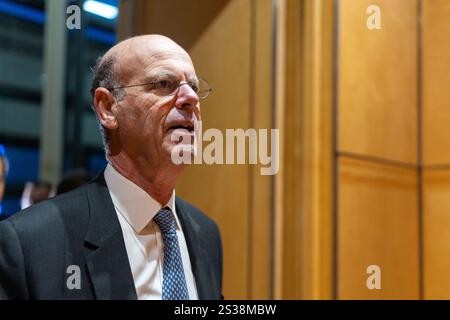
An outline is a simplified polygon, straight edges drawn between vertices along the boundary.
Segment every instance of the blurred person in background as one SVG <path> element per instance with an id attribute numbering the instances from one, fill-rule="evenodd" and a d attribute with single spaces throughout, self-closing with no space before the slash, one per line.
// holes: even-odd
<path id="1" fill-rule="evenodd" d="M 56 194 L 59 195 L 75 189 L 89 182 L 93 177 L 87 170 L 81 168 L 75 169 L 66 173 L 60 181 L 57 186 L 56 190 Z"/>
<path id="2" fill-rule="evenodd" d="M 21 199 L 21 208 L 22 210 L 29 207 L 34 204 L 38 203 L 53 197 L 55 193 L 54 189 L 50 183 L 43 181 L 36 182 L 27 182 L 24 188 Z"/>

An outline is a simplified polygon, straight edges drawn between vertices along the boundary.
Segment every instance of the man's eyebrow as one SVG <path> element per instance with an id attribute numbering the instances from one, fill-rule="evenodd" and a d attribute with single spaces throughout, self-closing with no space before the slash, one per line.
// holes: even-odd
<path id="1" fill-rule="evenodd" d="M 199 80 L 197 76 L 193 76 L 189 77 L 188 81 L 191 83 L 193 83 L 197 84 Z"/>
<path id="2" fill-rule="evenodd" d="M 177 78 L 177 77 L 173 72 L 165 71 L 159 71 L 146 76 L 145 75 L 144 81 L 145 83 L 149 83 L 163 78 L 168 78 L 172 80 L 178 79 Z"/>
<path id="3" fill-rule="evenodd" d="M 175 73 L 170 71 L 162 70 L 163 71 L 158 71 L 149 75 L 145 76 L 143 83 L 150 83 L 156 81 L 160 79 L 169 79 L 175 81 L 175 80 L 179 80 L 181 78 Z M 195 75 L 191 76 L 186 80 L 190 83 L 198 83 L 198 77 Z"/>

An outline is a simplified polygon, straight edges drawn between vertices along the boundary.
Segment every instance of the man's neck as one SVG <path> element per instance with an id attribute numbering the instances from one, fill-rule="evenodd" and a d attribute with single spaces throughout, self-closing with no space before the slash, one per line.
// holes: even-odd
<path id="1" fill-rule="evenodd" d="M 109 162 L 114 168 L 118 172 L 123 176 L 134 183 L 142 189 L 154 199 L 160 203 L 163 206 L 168 203 L 172 195 L 178 177 L 181 172 L 181 168 L 159 168 L 156 170 L 148 166 L 143 167 L 128 161 L 125 166 L 122 161 L 114 157 L 109 157 Z"/>

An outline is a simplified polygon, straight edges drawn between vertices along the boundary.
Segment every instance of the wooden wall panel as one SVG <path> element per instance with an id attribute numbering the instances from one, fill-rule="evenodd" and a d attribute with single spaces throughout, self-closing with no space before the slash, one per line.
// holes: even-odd
<path id="1" fill-rule="evenodd" d="M 424 212 L 424 295 L 425 299 L 450 299 L 450 279 L 448 275 L 450 268 L 450 170 L 429 170 L 424 172 L 424 198 L 423 202 Z"/>
<path id="2" fill-rule="evenodd" d="M 250 166 L 250 177 L 252 185 L 251 193 L 250 222 L 251 244 L 249 278 L 249 299 L 270 299 L 274 297 L 272 276 L 273 278 L 273 225 L 272 208 L 274 200 L 274 192 L 272 184 L 274 176 L 261 176 L 260 171 L 260 166 Z M 254 25 L 254 34 L 251 38 L 253 42 L 253 53 L 250 58 L 251 69 L 254 75 L 249 94 L 253 95 L 251 99 L 253 103 L 251 111 L 250 126 L 269 130 L 274 127 L 272 122 L 273 106 L 273 71 L 274 67 L 272 63 L 273 53 L 273 9 L 272 0 L 253 0 L 252 6 L 254 14 L 252 21 Z"/>
<path id="3" fill-rule="evenodd" d="M 338 236 L 338 299 L 419 299 L 419 294 L 418 207 L 417 178 L 415 169 L 406 169 L 342 157 L 339 161 Z M 365 284 L 369 276 L 366 272 L 368 265 L 378 265 L 381 269 L 381 290 L 369 290 Z"/>
<path id="4" fill-rule="evenodd" d="M 423 56 L 422 69 L 423 79 L 422 83 L 423 93 L 423 125 L 424 199 L 423 203 L 424 219 L 424 295 L 426 299 L 450 299 L 450 280 L 447 273 L 450 268 L 450 140 L 450 91 L 448 87 L 450 80 L 450 42 L 448 41 L 450 32 L 450 2 L 443 0 L 428 0 L 422 1 L 423 9 Z M 442 170 L 429 170 L 432 165 L 441 166 Z"/>
<path id="5" fill-rule="evenodd" d="M 183 47 L 188 50 L 194 45 L 200 35 L 204 32 L 227 5 L 234 0 L 197 0 L 186 2 L 186 0 L 170 0 L 166 1 L 156 0 L 121 0 L 121 20 L 119 26 L 119 33 L 122 38 L 130 36 L 127 32 L 136 35 L 149 33 L 158 33 L 163 34 L 173 39 Z"/>
<path id="6" fill-rule="evenodd" d="M 383 0 L 375 2 L 368 0 L 339 0 L 339 4 L 337 121 L 338 131 L 338 152 L 345 155 L 349 153 L 369 157 L 370 161 L 357 160 L 343 156 L 338 158 L 337 255 L 337 294 L 339 299 L 417 299 L 420 294 L 420 258 L 418 192 L 418 175 L 415 167 L 418 163 L 418 90 L 418 49 L 418 2 L 409 0 Z M 369 290 L 365 284 L 369 276 L 365 271 L 369 265 L 377 265 L 381 267 L 382 290 Z M 366 24 L 370 15 L 366 11 L 369 5 L 379 5 L 381 16 L 381 29 L 370 30 Z M 410 164 L 411 170 L 388 163 L 376 162 L 384 159 Z"/>
<path id="7" fill-rule="evenodd" d="M 338 142 L 339 150 L 411 163 L 417 163 L 417 10 L 417 2 L 410 0 L 380 0 L 375 3 L 371 0 L 339 0 L 339 16 L 338 107 Z M 368 14 L 365 14 L 368 6 L 376 3 L 380 7 L 382 30 L 368 30 L 367 25 Z"/>
<path id="8" fill-rule="evenodd" d="M 277 50 L 277 125 L 281 131 L 282 141 L 280 174 L 276 176 L 276 195 L 277 239 L 279 243 L 276 260 L 277 268 L 276 298 L 293 299 L 331 299 L 333 295 L 333 198 L 332 194 L 333 138 L 333 95 L 332 91 L 333 49 L 332 33 L 333 27 L 333 0 L 289 0 L 280 3 L 279 34 Z"/>
<path id="9" fill-rule="evenodd" d="M 302 24 L 303 28 L 302 39 L 302 64 L 300 68 L 302 72 L 302 84 L 300 112 L 301 124 L 300 145 L 301 167 L 292 170 L 300 170 L 301 182 L 301 204 L 299 213 L 301 232 L 300 245 L 302 258 L 300 262 L 302 299 L 333 299 L 334 279 L 334 252 L 333 181 L 333 168 L 334 116 L 333 112 L 334 82 L 333 74 L 334 66 L 333 32 L 334 28 L 334 4 L 332 0 L 306 0 L 303 9 Z M 287 104 L 288 111 L 291 106 Z"/>
<path id="10" fill-rule="evenodd" d="M 423 160 L 425 165 L 438 164 L 450 164 L 450 92 L 449 88 L 450 78 L 450 43 L 449 39 L 450 29 L 450 1 L 444 0 L 427 0 L 422 2 L 423 6 L 423 78 L 422 82 L 423 94 Z"/>

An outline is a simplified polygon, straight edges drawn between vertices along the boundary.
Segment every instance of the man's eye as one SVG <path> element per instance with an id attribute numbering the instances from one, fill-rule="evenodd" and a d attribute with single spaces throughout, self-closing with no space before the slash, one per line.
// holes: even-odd
<path id="1" fill-rule="evenodd" d="M 174 87 L 174 83 L 168 80 L 159 80 L 161 81 L 155 82 L 155 89 L 170 89 Z"/>
<path id="2" fill-rule="evenodd" d="M 191 86 L 192 90 L 196 93 L 198 93 L 199 89 L 198 85 L 196 84 L 192 84 Z"/>

